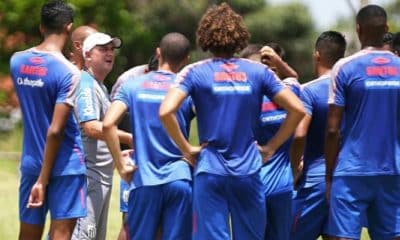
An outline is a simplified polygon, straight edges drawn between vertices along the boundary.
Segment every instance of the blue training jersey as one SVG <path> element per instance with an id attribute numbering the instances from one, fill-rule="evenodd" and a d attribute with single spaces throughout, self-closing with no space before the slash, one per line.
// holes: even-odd
<path id="1" fill-rule="evenodd" d="M 191 170 L 188 164 L 183 159 L 182 153 L 167 133 L 159 119 L 159 107 L 169 88 L 174 84 L 175 78 L 175 74 L 164 71 L 154 71 L 135 79 L 124 82 L 115 94 L 114 101 L 120 100 L 128 107 L 132 128 L 135 149 L 133 158 L 135 159 L 138 168 L 134 174 L 131 184 L 132 189 L 142 186 L 160 185 L 177 180 L 191 180 Z M 190 121 L 194 116 L 191 99 L 187 98 L 177 113 L 177 117 L 180 127 L 186 138 L 189 134 Z"/>
<path id="2" fill-rule="evenodd" d="M 307 114 L 311 117 L 311 121 L 308 130 L 303 158 L 303 176 L 302 181 L 308 186 L 324 181 L 325 177 L 325 164 L 324 147 L 325 137 L 328 106 L 329 85 L 331 81 L 330 74 L 325 74 L 316 79 L 309 82 L 303 85 L 302 88 L 301 98 Z"/>
<path id="3" fill-rule="evenodd" d="M 334 67 L 332 73 L 332 83 L 329 100 L 330 104 L 344 107 L 344 127 L 341 133 L 341 146 L 334 172 L 334 176 L 361 176 L 384 175 L 398 175 L 400 171 L 400 78 L 400 58 L 388 51 L 379 51 L 372 48 L 367 48 L 355 54 L 339 61 Z"/>
<path id="4" fill-rule="evenodd" d="M 235 58 L 213 58 L 189 65 L 178 74 L 177 80 L 180 88 L 192 97 L 196 110 L 200 143 L 209 143 L 202 151 L 196 164 L 195 175 L 204 172 L 221 175 L 248 175 L 257 172 L 261 167 L 262 163 L 261 156 L 256 146 L 253 131 L 258 123 L 263 95 L 273 98 L 284 87 L 280 81 L 265 65 L 245 59 Z"/>
<path id="5" fill-rule="evenodd" d="M 79 78 L 79 70 L 60 53 L 56 52 L 40 51 L 34 48 L 24 51 L 15 53 L 10 60 L 10 68 L 13 81 L 18 97 L 22 111 L 23 119 L 23 147 L 21 161 L 21 173 L 39 176 L 41 170 L 47 133 L 53 117 L 54 109 L 56 104 L 66 104 L 73 107 L 76 90 Z M 82 144 L 78 125 L 71 111 L 66 124 L 63 138 L 52 171 L 52 176 L 84 174 L 86 170 Z"/>
<path id="6" fill-rule="evenodd" d="M 279 147 L 274 154 L 262 168 L 260 172 L 261 178 L 264 184 L 264 190 L 265 194 L 277 193 L 283 191 L 291 190 L 293 187 L 293 179 L 289 155 L 292 138 L 290 138 Z M 264 97 L 261 110 L 261 114 L 259 119 L 260 123 L 259 127 L 255 131 L 255 136 L 257 141 L 261 146 L 267 143 L 269 139 L 273 137 L 279 129 L 282 123 L 286 119 L 287 111 L 278 106 L 268 97 Z M 296 78 L 288 78 L 282 81 L 288 87 L 298 96 L 300 96 L 300 86 Z"/>

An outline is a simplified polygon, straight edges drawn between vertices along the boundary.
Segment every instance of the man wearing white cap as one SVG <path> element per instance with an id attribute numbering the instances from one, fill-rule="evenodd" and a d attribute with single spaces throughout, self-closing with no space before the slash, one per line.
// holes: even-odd
<path id="1" fill-rule="evenodd" d="M 118 38 L 113 38 L 106 34 L 98 32 L 90 35 L 84 40 L 82 49 L 85 65 L 84 71 L 82 71 L 80 85 L 78 89 L 75 112 L 77 119 L 80 124 L 81 133 L 86 157 L 88 191 L 87 202 L 88 216 L 78 220 L 74 232 L 73 239 L 91 239 L 102 240 L 106 238 L 108 212 L 111 192 L 113 169 L 113 164 L 112 157 L 103 139 L 102 126 L 102 120 L 110 104 L 108 92 L 103 82 L 113 67 L 115 56 L 115 49 L 121 47 L 121 40 Z M 119 137 L 120 141 L 131 146 L 132 144 L 132 135 L 123 131 L 119 131 Z"/>

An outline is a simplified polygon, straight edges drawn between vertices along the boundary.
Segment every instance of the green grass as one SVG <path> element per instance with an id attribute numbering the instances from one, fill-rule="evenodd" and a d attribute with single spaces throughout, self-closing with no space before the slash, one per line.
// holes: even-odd
<path id="1" fill-rule="evenodd" d="M 18 205 L 18 188 L 19 184 L 18 161 L 12 160 L 6 160 L 0 156 L 0 204 L 1 208 L 0 213 L 0 239 L 17 239 L 19 230 Z M 119 178 L 117 173 L 115 173 L 113 190 L 112 193 L 110 210 L 109 215 L 107 239 L 117 239 L 118 234 L 121 226 L 122 219 L 121 214 L 119 211 Z M 48 225 L 44 228 L 48 230 Z M 47 224 L 49 222 L 48 218 Z"/>
<path id="2" fill-rule="evenodd" d="M 7 157 L 0 155 L 0 219 L 0 239 L 17 239 L 19 230 L 18 209 L 18 187 L 19 183 L 18 160 L 14 155 L 7 155 Z M 119 211 L 119 177 L 116 171 L 115 173 L 114 182 L 111 199 L 108 226 L 107 239 L 117 239 L 118 234 L 121 226 L 121 214 Z M 22 139 L 22 128 L 18 127 L 15 131 L 4 133 L 0 133 L 0 139 L 7 139 L 7 141 L 0 141 L 0 152 L 8 151 L 17 152 L 21 151 Z M 193 144 L 198 144 L 197 129 L 197 122 L 193 120 L 190 135 L 190 142 Z M 368 240 L 370 239 L 366 230 L 364 229 L 360 240 Z M 45 232 L 47 232 L 48 224 L 47 224 Z"/>

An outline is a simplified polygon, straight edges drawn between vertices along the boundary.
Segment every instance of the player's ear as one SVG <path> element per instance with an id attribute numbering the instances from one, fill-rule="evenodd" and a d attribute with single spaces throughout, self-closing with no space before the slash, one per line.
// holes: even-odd
<path id="1" fill-rule="evenodd" d="M 359 24 L 357 22 L 356 27 L 356 31 L 358 35 L 359 37 L 361 33 L 361 28 Z"/>
<path id="2" fill-rule="evenodd" d="M 388 32 L 389 28 L 389 27 L 386 23 L 385 25 L 385 32 Z"/>
<path id="3" fill-rule="evenodd" d="M 316 50 L 313 55 L 313 57 L 315 61 L 315 62 L 319 62 L 321 58 L 320 54 L 318 50 Z"/>
<path id="4" fill-rule="evenodd" d="M 160 59 L 161 53 L 161 49 L 158 47 L 157 47 L 155 52 L 157 60 L 158 59 Z"/>
<path id="5" fill-rule="evenodd" d="M 69 36 L 72 32 L 73 23 L 70 23 L 66 25 L 65 28 L 66 31 Z"/>

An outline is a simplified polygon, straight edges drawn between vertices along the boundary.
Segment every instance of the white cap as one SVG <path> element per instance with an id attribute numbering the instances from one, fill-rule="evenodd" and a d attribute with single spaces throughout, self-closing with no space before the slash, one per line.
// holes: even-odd
<path id="1" fill-rule="evenodd" d="M 104 33 L 97 32 L 91 34 L 84 40 L 82 49 L 84 57 L 85 55 L 85 53 L 89 51 L 98 45 L 105 45 L 112 42 L 115 49 L 116 48 L 120 48 L 122 44 L 122 43 L 121 39 L 116 37 L 112 38 L 112 37 Z"/>

